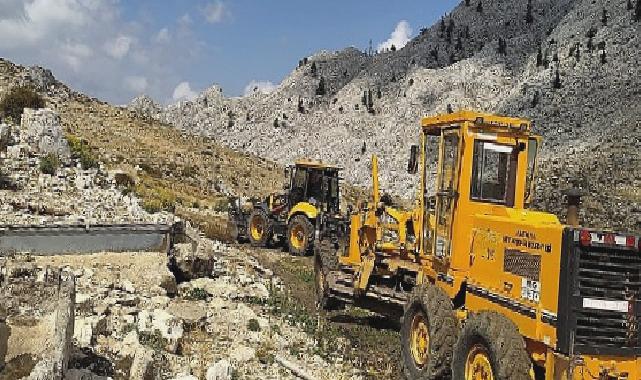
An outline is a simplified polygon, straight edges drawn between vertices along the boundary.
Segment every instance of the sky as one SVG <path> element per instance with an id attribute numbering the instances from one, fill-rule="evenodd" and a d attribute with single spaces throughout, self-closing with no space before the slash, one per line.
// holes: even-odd
<path id="1" fill-rule="evenodd" d="M 461 0 L 329 0 L 317 1 L 297 0 L 196 0 L 192 1 L 146 0 L 0 0 L 0 56 L 22 65 L 38 65 L 51 69 L 57 78 L 80 92 L 117 104 L 126 104 L 135 96 L 146 94 L 163 104 L 190 98 L 214 84 L 220 85 L 227 96 L 240 96 L 257 86 L 263 91 L 270 91 L 296 67 L 299 60 L 320 50 L 338 50 L 351 46 L 367 50 L 371 39 L 374 50 L 388 48 L 393 44 L 399 49 L 422 28 L 431 25 L 445 13 L 451 11 Z"/>

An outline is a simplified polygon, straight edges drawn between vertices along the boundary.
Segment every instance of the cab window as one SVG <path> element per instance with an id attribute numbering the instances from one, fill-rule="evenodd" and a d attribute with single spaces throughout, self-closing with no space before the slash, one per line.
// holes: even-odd
<path id="1" fill-rule="evenodd" d="M 471 199 L 476 201 L 507 205 L 511 207 L 514 203 L 515 182 L 516 176 L 516 168 L 518 161 L 518 151 L 514 146 L 498 144 L 493 142 L 477 140 L 474 145 L 473 171 L 472 176 Z"/>

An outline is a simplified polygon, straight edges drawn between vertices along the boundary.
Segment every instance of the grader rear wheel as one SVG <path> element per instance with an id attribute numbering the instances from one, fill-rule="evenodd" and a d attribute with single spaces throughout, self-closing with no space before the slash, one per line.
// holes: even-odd
<path id="1" fill-rule="evenodd" d="M 437 379 L 447 379 L 451 377 L 450 365 L 453 347 L 457 339 L 459 329 L 458 322 L 454 313 L 450 299 L 441 289 L 433 285 L 419 285 L 414 288 L 406 303 L 401 325 L 401 344 L 403 367 L 406 378 L 410 380 Z"/>
<path id="2" fill-rule="evenodd" d="M 468 318 L 457 342 L 453 353 L 452 368 L 454 378 L 464 380 L 531 380 L 533 374 L 531 362 L 525 348 L 525 343 L 515 324 L 503 315 L 495 312 L 482 312 L 473 315 Z"/>
<path id="3" fill-rule="evenodd" d="M 264 210 L 259 209 L 255 209 L 250 214 L 248 222 L 248 233 L 250 242 L 252 246 L 261 247 L 267 247 L 272 237 L 272 224 Z"/>

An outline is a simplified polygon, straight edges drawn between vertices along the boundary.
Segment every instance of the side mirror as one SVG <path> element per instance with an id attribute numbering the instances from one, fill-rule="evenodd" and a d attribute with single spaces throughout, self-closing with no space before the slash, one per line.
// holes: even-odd
<path id="1" fill-rule="evenodd" d="M 419 153 L 419 149 L 418 145 L 412 145 L 411 148 L 410 153 L 410 157 L 408 163 L 407 172 L 410 174 L 416 174 L 418 170 Z"/>

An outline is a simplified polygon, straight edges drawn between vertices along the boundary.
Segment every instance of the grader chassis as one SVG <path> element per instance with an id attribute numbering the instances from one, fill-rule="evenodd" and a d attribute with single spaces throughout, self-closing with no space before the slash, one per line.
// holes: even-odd
<path id="1" fill-rule="evenodd" d="M 641 307 L 638 297 L 641 287 L 641 240 L 638 236 L 561 224 L 556 216 L 527 208 L 533 196 L 537 151 L 542 138 L 532 133 L 530 121 L 464 111 L 459 113 L 423 118 L 419 146 L 413 146 L 408 171 L 415 173 L 420 169 L 419 195 L 414 210 L 402 211 L 381 203 L 378 195 L 377 162 L 373 160 L 373 200 L 349 218 L 349 226 L 329 219 L 321 224 L 315 259 L 317 305 L 326 309 L 340 307 L 347 302 L 388 314 L 401 313 L 401 342 L 404 373 L 408 379 L 452 378 L 456 380 L 591 379 L 641 379 L 641 341 L 638 330 Z M 436 179 L 430 173 L 432 152 L 438 152 Z M 578 205 L 578 194 L 570 194 L 568 198 Z"/>

